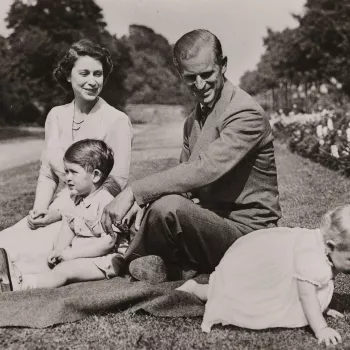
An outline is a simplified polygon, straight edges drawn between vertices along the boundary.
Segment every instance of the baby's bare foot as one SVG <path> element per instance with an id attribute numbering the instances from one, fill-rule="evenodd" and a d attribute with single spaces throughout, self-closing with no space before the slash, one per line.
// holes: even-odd
<path id="1" fill-rule="evenodd" d="M 189 293 L 194 294 L 194 290 L 197 284 L 197 282 L 191 279 L 187 281 L 183 284 L 183 285 L 177 288 L 176 289 L 176 290 L 185 292 Z"/>

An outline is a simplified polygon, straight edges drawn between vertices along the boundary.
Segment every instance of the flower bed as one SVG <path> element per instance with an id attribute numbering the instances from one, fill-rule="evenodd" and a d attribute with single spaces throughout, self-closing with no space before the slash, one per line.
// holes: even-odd
<path id="1" fill-rule="evenodd" d="M 270 121 L 272 126 L 275 138 L 287 144 L 290 150 L 334 170 L 339 171 L 345 175 L 350 177 L 350 119 L 349 114 L 339 111 L 333 111 L 324 109 L 317 112 L 308 114 L 296 113 L 291 113 L 287 116 L 280 112 L 279 114 L 275 113 L 271 115 Z"/>

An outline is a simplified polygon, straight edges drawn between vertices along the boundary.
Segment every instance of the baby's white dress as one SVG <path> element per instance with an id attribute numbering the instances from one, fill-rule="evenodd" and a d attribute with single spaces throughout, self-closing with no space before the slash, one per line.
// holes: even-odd
<path id="1" fill-rule="evenodd" d="M 327 308 L 331 300 L 334 289 L 332 267 L 326 255 L 322 234 L 319 229 L 312 230 L 299 228 L 286 228 L 279 227 L 255 231 L 237 240 L 228 250 L 215 270 L 210 276 L 209 285 L 208 299 L 202 324 L 202 331 L 209 332 L 213 324 L 220 323 L 224 325 L 230 324 L 251 329 L 262 329 L 276 327 L 286 327 L 290 328 L 306 326 L 308 324 L 299 299 L 297 287 L 297 280 L 307 281 L 317 286 L 317 295 L 323 312 Z"/>

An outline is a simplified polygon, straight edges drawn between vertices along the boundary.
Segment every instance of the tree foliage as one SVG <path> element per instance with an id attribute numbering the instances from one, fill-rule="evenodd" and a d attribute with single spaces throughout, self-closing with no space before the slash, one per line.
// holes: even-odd
<path id="1" fill-rule="evenodd" d="M 274 31 L 269 28 L 264 39 L 265 52 L 262 56 L 254 74 L 258 79 L 259 84 L 248 74 L 244 74 L 241 79 L 241 85 L 255 92 L 259 92 L 281 86 L 289 85 L 309 87 L 313 85 L 329 84 L 330 81 L 338 82 L 345 94 L 350 95 L 350 24 L 349 20 L 350 12 L 350 4 L 348 0 L 307 0 L 302 15 L 293 15 L 299 25 L 293 29 L 286 29 L 282 31 Z"/>
<path id="2" fill-rule="evenodd" d="M 129 102 L 134 103 L 146 103 L 177 104 L 175 103 L 187 104 L 192 102 L 192 98 L 182 81 L 173 63 L 172 52 L 172 47 L 166 39 L 161 35 L 156 33 L 150 28 L 140 25 L 131 25 L 129 28 L 129 36 L 123 37 L 124 44 L 129 48 L 133 63 L 133 66 L 128 71 L 126 82 L 131 95 Z"/>

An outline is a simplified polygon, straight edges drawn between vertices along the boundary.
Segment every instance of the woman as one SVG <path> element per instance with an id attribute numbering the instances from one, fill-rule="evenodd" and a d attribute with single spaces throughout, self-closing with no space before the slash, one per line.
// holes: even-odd
<path id="1" fill-rule="evenodd" d="M 58 64 L 54 72 L 54 76 L 60 85 L 66 90 L 72 90 L 74 94 L 74 99 L 71 103 L 53 108 L 48 114 L 45 126 L 45 148 L 42 155 L 41 165 L 33 208 L 29 213 L 28 217 L 23 219 L 13 226 L 0 232 L 0 246 L 6 249 L 12 261 L 24 263 L 31 260 L 30 256 L 40 256 L 44 259 L 52 248 L 53 242 L 59 230 L 61 217 L 60 211 L 63 206 L 67 206 L 68 191 L 65 185 L 65 171 L 63 163 L 63 154 L 73 142 L 87 138 L 101 139 L 107 143 L 114 153 L 114 166 L 106 185 L 107 189 L 114 195 L 125 187 L 128 179 L 131 153 L 132 130 L 130 121 L 127 115 L 107 104 L 99 95 L 113 67 L 110 54 L 107 50 L 88 40 L 84 39 L 73 44 Z M 59 187 L 58 196 L 53 196 Z M 47 269 L 46 263 L 41 267 Z M 31 270 L 27 262 L 26 267 Z"/>

